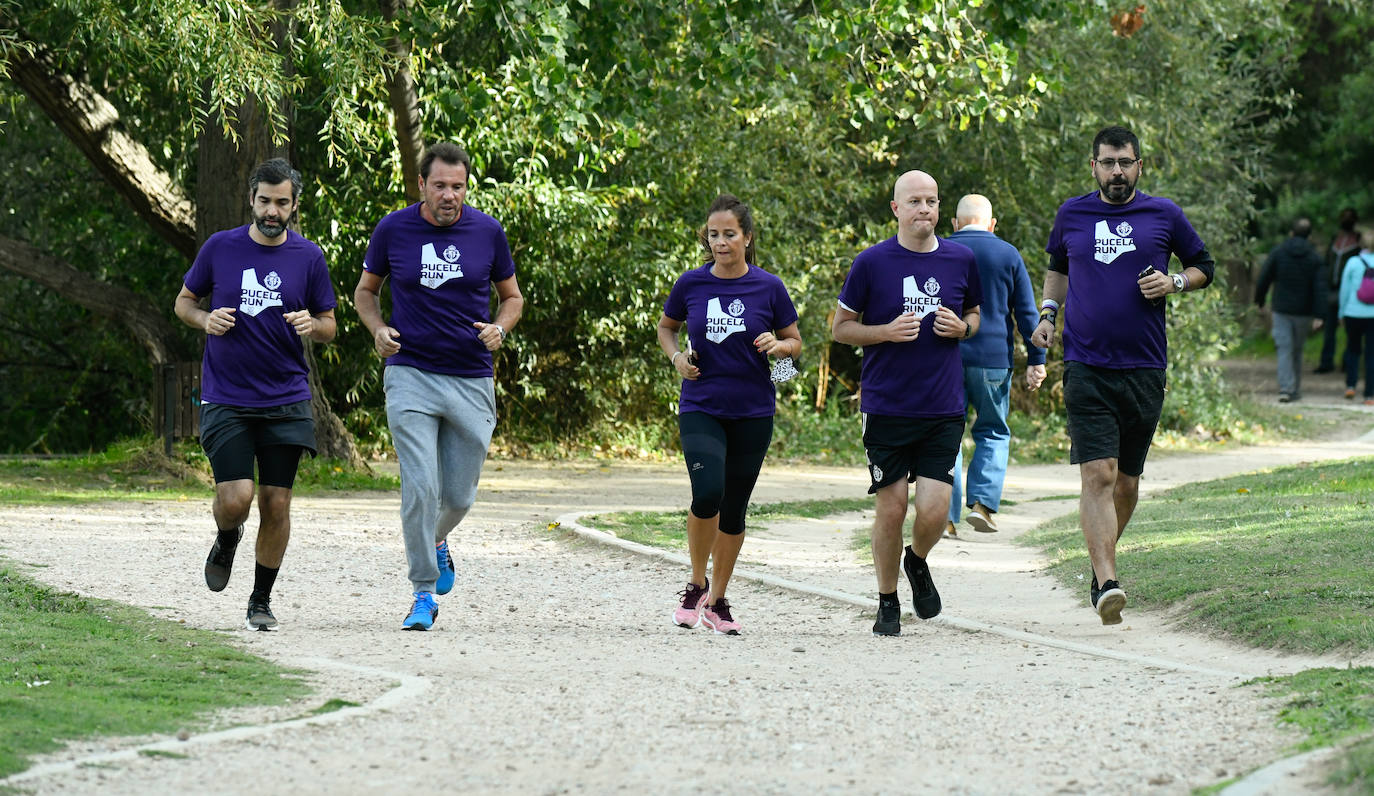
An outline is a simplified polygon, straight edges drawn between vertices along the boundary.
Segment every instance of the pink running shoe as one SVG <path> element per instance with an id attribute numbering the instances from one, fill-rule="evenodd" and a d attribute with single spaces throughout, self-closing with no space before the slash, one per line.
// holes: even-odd
<path id="1" fill-rule="evenodd" d="M 712 605 L 705 606 L 701 618 L 702 624 L 716 633 L 726 635 L 739 635 L 741 625 L 732 618 L 728 601 L 724 598 L 720 598 Z"/>
<path id="2" fill-rule="evenodd" d="M 701 614 L 709 592 L 709 579 L 705 579 L 707 583 L 702 587 L 689 582 L 684 590 L 678 593 L 681 598 L 681 603 L 674 611 L 672 617 L 673 623 L 683 628 L 695 628 L 701 623 Z"/>

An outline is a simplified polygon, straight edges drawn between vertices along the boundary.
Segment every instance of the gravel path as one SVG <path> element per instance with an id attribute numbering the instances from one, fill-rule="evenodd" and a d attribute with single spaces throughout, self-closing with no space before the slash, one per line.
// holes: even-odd
<path id="1" fill-rule="evenodd" d="M 1128 608 L 1123 626 L 1101 627 L 1080 592 L 1056 588 L 1032 553 L 1007 542 L 1043 519 L 1077 508 L 1074 500 L 1034 500 L 1077 493 L 1077 470 L 1062 464 L 1011 469 L 1001 533 L 942 541 L 931 560 L 947 613 L 931 623 L 904 616 L 902 638 L 871 637 L 872 574 L 849 546 L 854 530 L 872 521 L 864 514 L 752 529 L 741 567 L 852 596 L 852 603 L 737 580 L 730 595 L 746 634 L 732 638 L 674 628 L 667 618 L 686 574 L 679 564 L 590 543 L 548 523 L 572 511 L 686 506 L 687 482 L 677 466 L 528 464 L 489 462 L 477 508 L 452 538 L 460 579 L 429 634 L 398 630 L 409 602 L 395 496 L 296 499 L 295 535 L 274 601 L 284 631 L 270 635 L 239 630 L 251 578 L 243 566 L 222 594 L 206 592 L 200 571 L 211 537 L 207 502 L 6 508 L 0 515 L 0 553 L 51 586 L 131 603 L 202 628 L 223 630 L 247 651 L 314 671 L 319 693 L 300 705 L 223 712 L 184 740 L 148 738 L 76 743 L 8 784 L 38 793 L 388 793 L 442 789 L 463 793 L 737 792 L 1180 793 L 1249 772 L 1286 755 L 1298 736 L 1275 726 L 1275 704 L 1240 682 L 1258 675 L 1348 662 L 1245 650 L 1174 629 L 1166 617 Z M 1278 464 L 1374 453 L 1367 440 L 1237 450 L 1210 456 L 1152 456 L 1145 491 Z M 863 470 L 767 466 L 756 501 L 864 494 Z M 368 706 L 325 719 L 280 725 L 335 697 Z M 158 741 L 186 757 L 134 755 L 131 748 Z"/>

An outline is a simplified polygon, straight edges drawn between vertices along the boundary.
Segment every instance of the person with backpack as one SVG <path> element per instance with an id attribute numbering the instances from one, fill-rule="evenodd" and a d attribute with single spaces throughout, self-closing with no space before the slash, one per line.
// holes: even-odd
<path id="1" fill-rule="evenodd" d="M 1344 358 L 1346 377 L 1345 398 L 1354 400 L 1358 381 L 1360 358 L 1364 357 L 1364 379 L 1363 404 L 1374 407 L 1374 351 L 1369 350 L 1374 347 L 1374 229 L 1364 229 L 1360 235 L 1361 251 L 1346 262 L 1340 283 L 1338 312 L 1346 330 L 1347 342 Z"/>

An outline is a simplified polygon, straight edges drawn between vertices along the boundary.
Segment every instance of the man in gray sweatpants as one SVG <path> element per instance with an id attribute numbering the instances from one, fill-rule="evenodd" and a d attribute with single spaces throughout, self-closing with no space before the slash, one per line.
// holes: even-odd
<path id="1" fill-rule="evenodd" d="M 435 596 L 449 593 L 457 577 L 446 538 L 471 508 L 496 420 L 492 355 L 520 319 L 524 305 L 505 232 L 495 219 L 464 204 L 472 171 L 469 155 L 451 143 L 438 143 L 422 157 L 419 172 L 420 202 L 384 216 L 373 232 L 354 299 L 361 320 L 373 335 L 375 351 L 387 361 L 384 376 L 388 421 L 402 471 L 402 526 L 414 599 L 402 629 L 428 631 L 439 614 Z M 380 288 L 390 276 L 392 310 L 390 324 L 382 317 Z M 499 304 L 494 321 L 490 314 L 490 294 L 494 286 Z"/>

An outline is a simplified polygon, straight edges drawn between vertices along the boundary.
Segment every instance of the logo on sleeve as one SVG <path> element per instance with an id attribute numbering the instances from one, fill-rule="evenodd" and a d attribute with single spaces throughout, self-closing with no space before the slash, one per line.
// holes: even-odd
<path id="1" fill-rule="evenodd" d="M 1121 255 L 1135 250 L 1136 246 L 1130 236 L 1134 228 L 1126 221 L 1119 222 L 1114 231 L 1110 229 L 1106 220 L 1098 221 L 1095 230 L 1095 249 L 1094 256 L 1096 260 L 1105 264 L 1110 264 Z"/>
<path id="2" fill-rule="evenodd" d="M 421 260 L 421 277 L 420 282 L 423 286 L 433 289 L 438 287 L 451 279 L 462 278 L 464 274 L 461 265 L 458 261 L 460 256 L 460 251 L 450 243 L 444 250 L 441 257 L 437 255 L 433 243 L 427 243 L 422 247 Z"/>
<path id="3" fill-rule="evenodd" d="M 941 289 L 939 282 L 933 277 L 927 279 L 922 287 L 918 287 L 914 276 L 906 276 L 903 282 L 903 313 L 914 313 L 917 318 L 923 318 L 926 314 L 935 310 L 941 304 L 937 297 Z"/>
<path id="4" fill-rule="evenodd" d="M 239 311 L 250 316 L 255 316 L 267 308 L 282 306 L 282 294 L 278 291 L 283 281 L 275 271 L 269 273 L 263 283 L 259 283 L 254 268 L 247 268 L 242 273 Z"/>
<path id="5" fill-rule="evenodd" d="M 716 343 L 720 343 L 734 333 L 744 331 L 746 323 L 742 317 L 746 307 L 741 300 L 737 298 L 730 303 L 724 312 L 721 307 L 719 298 L 712 298 L 708 301 L 706 319 L 706 336 L 709 341 Z"/>

